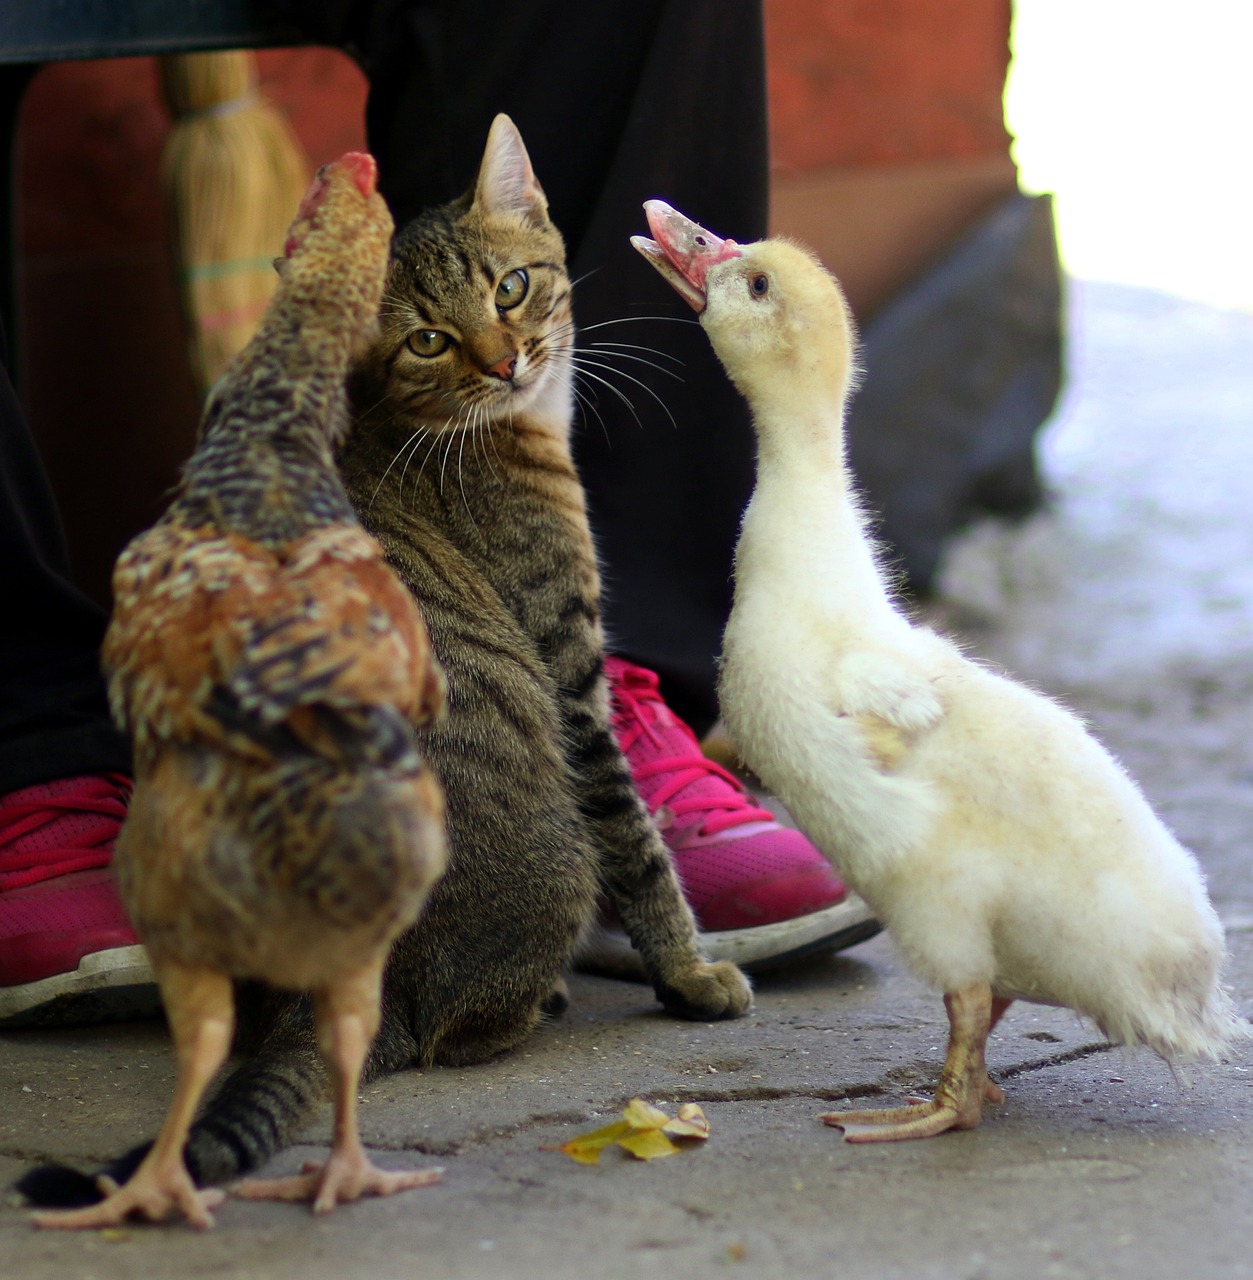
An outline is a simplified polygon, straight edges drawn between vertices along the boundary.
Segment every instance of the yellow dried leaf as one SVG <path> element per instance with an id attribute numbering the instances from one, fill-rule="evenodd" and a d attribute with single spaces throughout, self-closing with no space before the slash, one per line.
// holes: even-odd
<path id="1" fill-rule="evenodd" d="M 682 1150 L 670 1139 L 706 1139 L 709 1134 L 709 1123 L 700 1107 L 692 1103 L 681 1105 L 677 1118 L 670 1117 L 665 1112 L 640 1098 L 634 1098 L 624 1110 L 622 1120 L 570 1140 L 556 1149 L 582 1164 L 598 1164 L 601 1151 L 607 1146 L 617 1144 L 638 1159 L 647 1160 L 673 1155 Z"/>
<path id="2" fill-rule="evenodd" d="M 663 1128 L 664 1132 L 672 1136 L 707 1139 L 709 1135 L 709 1123 L 700 1106 L 694 1103 L 688 1103 L 680 1107 L 677 1119 L 668 1119 Z"/>
<path id="3" fill-rule="evenodd" d="M 557 1149 L 566 1154 L 579 1163 L 588 1164 L 597 1164 L 602 1150 L 632 1132 L 631 1125 L 624 1121 L 618 1121 L 587 1134 L 579 1136 L 564 1143 Z"/>
<path id="4" fill-rule="evenodd" d="M 679 1148 L 657 1127 L 631 1133 L 618 1140 L 618 1144 L 636 1158 L 642 1160 L 649 1160 L 678 1154 Z"/>
<path id="5" fill-rule="evenodd" d="M 624 1120 L 636 1130 L 659 1130 L 672 1120 L 665 1112 L 641 1098 L 633 1098 L 623 1112 Z"/>

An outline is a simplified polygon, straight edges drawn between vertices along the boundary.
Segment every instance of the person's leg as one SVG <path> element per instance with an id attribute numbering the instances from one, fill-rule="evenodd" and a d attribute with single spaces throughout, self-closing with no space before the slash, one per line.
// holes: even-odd
<path id="1" fill-rule="evenodd" d="M 581 359 L 589 363 L 580 391 L 595 403 L 577 426 L 576 449 L 605 570 L 607 626 L 617 659 L 608 664 L 616 727 L 639 790 L 661 824 L 690 904 L 713 952 L 753 963 L 816 945 L 847 945 L 877 930 L 867 908 L 850 894 L 808 840 L 776 823 L 730 776 L 702 756 L 697 741 L 675 711 L 703 732 L 716 719 L 715 660 L 730 603 L 732 553 L 740 516 L 752 486 L 753 438 L 745 406 L 724 375 L 693 316 L 631 250 L 629 236 L 644 229 L 642 200 L 661 196 L 721 233 L 748 241 L 767 232 L 768 176 L 762 15 L 759 0 L 611 0 L 593 5 L 547 0 L 525 5 L 496 0 L 452 7 L 417 0 L 388 0 L 372 6 L 347 6 L 316 35 L 333 43 L 353 42 L 364 52 L 371 79 L 367 116 L 369 144 L 380 163 L 382 188 L 400 224 L 421 209 L 459 196 L 473 180 L 492 118 L 503 110 L 517 123 L 570 254 Z M 606 964 L 625 959 L 626 941 L 618 934 L 599 950 Z"/>
<path id="2" fill-rule="evenodd" d="M 371 78 L 367 115 L 369 145 L 381 165 L 381 187 L 400 225 L 422 208 L 460 196 L 473 179 L 492 118 L 504 110 L 518 126 L 568 247 L 581 347 L 593 362 L 579 387 L 594 404 L 576 425 L 576 451 L 606 572 L 605 615 L 615 649 L 660 672 L 666 697 L 703 733 L 716 719 L 715 657 L 730 604 L 732 548 L 752 479 L 753 437 L 745 405 L 723 374 L 693 316 L 632 251 L 628 236 L 646 229 L 640 204 L 646 197 L 662 196 L 722 233 L 747 241 L 766 234 L 768 177 L 762 21 L 759 0 L 615 0 L 594 4 L 484 0 L 452 7 L 416 0 L 387 0 L 370 6 L 343 6 L 342 20 L 313 34 L 362 47 Z M 604 377 L 635 407 L 596 380 Z"/>
<path id="3" fill-rule="evenodd" d="M 155 1005 L 155 988 L 133 989 L 151 982 L 150 972 L 117 896 L 109 865 L 129 793 L 130 747 L 110 721 L 98 654 L 106 616 L 72 584 L 55 503 L 0 352 L 0 562 L 7 622 L 0 630 L 0 1026 L 65 1017 L 92 1019 Z"/>

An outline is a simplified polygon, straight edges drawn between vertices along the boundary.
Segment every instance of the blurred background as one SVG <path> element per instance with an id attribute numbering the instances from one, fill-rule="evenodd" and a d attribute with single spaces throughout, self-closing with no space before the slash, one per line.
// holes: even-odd
<path id="1" fill-rule="evenodd" d="M 1163 703 L 1180 703 L 1173 714 L 1213 724 L 1220 712 L 1247 718 L 1253 699 L 1253 250 L 1246 227 L 1253 189 L 1247 138 L 1253 122 L 1253 87 L 1244 56 L 1253 41 L 1253 9 L 1237 0 L 1196 0 L 1185 8 L 1126 0 L 1016 0 L 1005 110 L 1020 181 L 1026 190 L 1054 192 L 1058 239 L 1066 275 L 1066 374 L 1059 402 L 1035 441 L 1049 502 L 1026 524 L 978 523 L 948 544 L 938 587 L 978 647 L 1058 692 L 1125 700 L 1147 725 Z M 1240 752 L 1210 744 L 1209 767 L 1214 780 L 1231 771 Z M 1246 771 L 1230 780 L 1248 804 L 1253 781 Z M 979 635 L 990 619 L 996 635 Z"/>
<path id="2" fill-rule="evenodd" d="M 1140 0 L 765 0 L 775 228 L 811 242 L 844 283 L 863 331 L 867 377 L 853 414 L 853 456 L 899 559 L 919 592 L 948 595 L 975 614 L 1041 599 L 1037 633 L 1046 638 L 1061 584 L 1087 607 L 1107 606 L 1146 563 L 1174 571 L 1194 609 L 1227 638 L 1253 635 L 1253 522 L 1246 508 L 1253 468 L 1247 425 L 1253 388 L 1253 255 L 1248 251 L 1250 78 L 1241 64 L 1253 27 L 1245 0 L 1195 0 L 1184 8 Z M 171 128 L 155 57 L 55 61 L 7 83 L 16 101 L 16 331 L 22 394 L 62 507 L 76 575 L 102 601 L 116 550 L 156 515 L 192 440 L 199 404 L 158 171 Z M 347 55 L 323 48 L 263 48 L 256 56 L 261 92 L 284 113 L 313 165 L 363 144 L 364 77 Z M 1162 609 L 1127 597 L 1121 604 L 1141 619 L 1134 649 Z M 1166 550 L 1165 529 L 1188 528 Z"/>
<path id="3" fill-rule="evenodd" d="M 1253 8 L 1239 0 L 1196 0 L 1182 7 L 1153 0 L 1015 0 L 1012 61 L 1005 96 L 1005 112 L 1021 183 L 1030 190 L 1054 192 L 1065 267 L 1075 276 L 1142 286 L 1224 307 L 1253 311 L 1253 256 L 1248 229 L 1253 180 L 1248 139 L 1253 119 L 1253 80 L 1249 76 L 1248 51 L 1253 45 Z"/>

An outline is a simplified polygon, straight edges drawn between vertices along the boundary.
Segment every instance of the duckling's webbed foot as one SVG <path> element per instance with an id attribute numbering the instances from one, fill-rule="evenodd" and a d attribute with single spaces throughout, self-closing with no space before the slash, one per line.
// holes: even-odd
<path id="1" fill-rule="evenodd" d="M 944 996 L 950 1024 L 949 1045 L 939 1083 L 932 1100 L 911 1100 L 908 1106 L 890 1109 L 829 1112 L 819 1116 L 825 1124 L 844 1129 L 846 1142 L 899 1141 L 929 1137 L 951 1129 L 970 1129 L 980 1124 L 983 1102 L 1000 1103 L 1004 1092 L 987 1076 L 984 1053 L 988 1033 L 1009 1002 L 994 999 L 988 985 L 979 984 Z"/>

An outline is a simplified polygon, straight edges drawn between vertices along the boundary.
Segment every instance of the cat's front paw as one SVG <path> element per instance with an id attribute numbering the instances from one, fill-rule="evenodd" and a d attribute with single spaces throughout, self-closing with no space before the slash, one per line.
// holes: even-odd
<path id="1" fill-rule="evenodd" d="M 681 1017 L 704 1021 L 728 1019 L 744 1015 L 752 1006 L 752 989 L 745 975 L 730 961 L 709 962 L 699 961 L 689 968 L 657 985 L 657 994 L 667 1011 Z"/>

